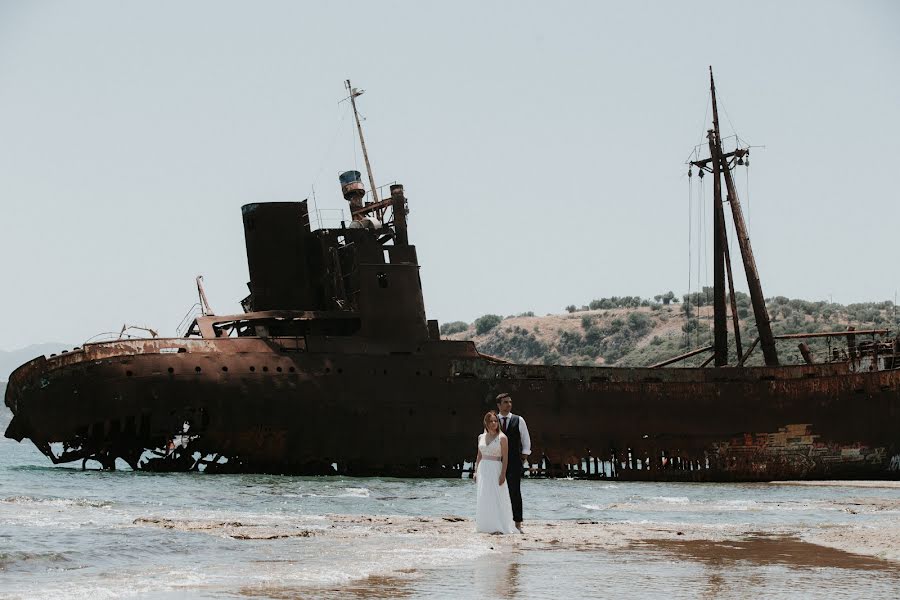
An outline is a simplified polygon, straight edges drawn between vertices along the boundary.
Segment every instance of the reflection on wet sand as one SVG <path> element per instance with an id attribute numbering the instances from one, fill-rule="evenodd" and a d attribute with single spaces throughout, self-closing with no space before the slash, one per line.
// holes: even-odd
<path id="1" fill-rule="evenodd" d="M 670 553 L 714 566 L 727 566 L 731 563 L 741 562 L 764 566 L 780 565 L 797 568 L 882 569 L 893 573 L 897 566 L 889 561 L 805 542 L 793 537 L 772 536 L 761 534 L 755 534 L 741 540 L 724 541 L 653 539 L 635 541 L 630 548 L 638 551 L 655 550 Z"/>
<path id="2" fill-rule="evenodd" d="M 499 598 L 516 598 L 519 592 L 518 586 L 519 572 L 518 552 L 504 552 L 485 556 L 475 561 L 472 567 L 472 579 L 474 592 L 478 597 Z"/>
<path id="3" fill-rule="evenodd" d="M 307 598 L 316 598 L 322 600 L 336 600 L 349 598 L 366 599 L 408 598 L 414 596 L 415 592 L 413 588 L 414 580 L 400 576 L 372 575 L 362 579 L 354 581 L 342 586 L 325 587 L 273 586 L 269 585 L 254 587 L 249 586 L 242 588 L 239 592 L 241 596 L 252 598 L 263 598 L 279 600 L 297 600 Z M 411 574 L 413 570 L 407 570 L 407 575 Z"/>

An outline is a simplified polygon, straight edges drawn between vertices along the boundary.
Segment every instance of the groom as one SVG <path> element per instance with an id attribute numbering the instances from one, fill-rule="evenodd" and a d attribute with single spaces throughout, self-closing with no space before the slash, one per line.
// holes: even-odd
<path id="1" fill-rule="evenodd" d="M 501 429 L 508 438 L 508 446 L 509 458 L 506 476 L 512 507 L 515 524 L 520 533 L 522 533 L 522 500 L 520 488 L 523 469 L 522 464 L 531 452 L 530 436 L 524 418 L 511 412 L 512 406 L 512 399 L 509 393 L 501 393 L 496 398 L 499 412 L 498 416 Z"/>

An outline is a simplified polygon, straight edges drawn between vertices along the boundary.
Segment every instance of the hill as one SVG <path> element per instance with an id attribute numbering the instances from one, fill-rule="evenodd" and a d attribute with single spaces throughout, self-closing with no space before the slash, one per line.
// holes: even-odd
<path id="1" fill-rule="evenodd" d="M 23 348 L 10 351 L 0 351 L 0 381 L 7 381 L 10 373 L 22 364 L 40 355 L 48 355 L 52 353 L 57 353 L 63 350 L 70 350 L 75 346 L 68 344 L 54 342 L 52 343 L 33 344 Z"/>
<path id="2" fill-rule="evenodd" d="M 671 292 L 647 299 L 631 296 L 598 299 L 579 308 L 570 304 L 563 313 L 539 317 L 530 312 L 514 316 L 484 315 L 472 323 L 450 322 L 440 327 L 444 338 L 473 340 L 481 352 L 519 363 L 581 365 L 647 366 L 712 343 L 712 291 L 707 287 L 703 292 L 684 296 L 679 303 Z M 895 332 L 900 328 L 900 316 L 893 302 L 875 302 L 844 305 L 779 297 L 766 299 L 774 334 L 844 331 L 851 325 L 858 329 L 889 329 Z M 744 353 L 758 336 L 748 295 L 739 292 L 735 294 Z M 831 352 L 831 347 L 844 348 L 845 339 L 807 339 L 816 361 L 823 361 Z M 778 342 L 779 357 L 786 364 L 802 362 L 797 340 Z M 736 364 L 736 352 L 731 331 L 731 318 L 729 309 L 730 364 Z M 701 364 L 710 354 L 706 353 L 678 364 L 684 366 Z M 762 364 L 761 352 L 758 347 L 747 362 L 752 365 Z"/>

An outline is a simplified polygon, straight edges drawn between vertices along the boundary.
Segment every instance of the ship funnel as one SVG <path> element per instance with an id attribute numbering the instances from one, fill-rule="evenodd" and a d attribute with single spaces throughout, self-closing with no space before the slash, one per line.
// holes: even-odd
<path id="1" fill-rule="evenodd" d="M 340 174 L 339 178 L 343 196 L 350 204 L 351 213 L 363 208 L 362 199 L 366 193 L 361 180 L 361 173 L 355 170 L 351 170 Z M 359 218 L 357 215 L 353 215 L 351 219 L 356 220 Z"/>

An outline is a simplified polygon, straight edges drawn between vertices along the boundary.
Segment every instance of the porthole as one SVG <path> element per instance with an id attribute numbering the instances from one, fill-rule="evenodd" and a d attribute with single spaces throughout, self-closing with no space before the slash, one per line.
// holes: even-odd
<path id="1" fill-rule="evenodd" d="M 325 370 L 326 373 L 330 373 L 331 372 L 331 368 L 330 367 L 326 367 Z"/>
<path id="2" fill-rule="evenodd" d="M 226 366 L 222 366 L 222 370 L 223 372 L 227 372 L 228 371 L 228 367 Z"/>
<path id="3" fill-rule="evenodd" d="M 342 374 L 343 372 L 343 368 L 338 368 L 337 370 L 338 374 Z"/>
<path id="4" fill-rule="evenodd" d="M 294 369 L 296 368 L 292 366 L 290 367 L 289 368 L 289 372 L 294 373 L 296 369 Z"/>
<path id="5" fill-rule="evenodd" d="M 250 366 L 249 368 L 250 372 L 255 372 L 255 366 Z"/>
<path id="6" fill-rule="evenodd" d="M 201 372 L 201 367 L 196 365 L 195 370 L 197 373 Z"/>
<path id="7" fill-rule="evenodd" d="M 131 377 L 133 374 L 134 373 L 130 370 L 126 370 L 126 376 Z"/>
<path id="8" fill-rule="evenodd" d="M 267 371 L 269 370 L 267 366 L 265 366 L 261 369 L 265 372 L 269 372 Z"/>
<path id="9" fill-rule="evenodd" d="M 281 371 L 282 373 L 282 367 L 278 366 L 280 367 L 276 367 L 276 371 L 280 373 Z"/>
<path id="10" fill-rule="evenodd" d="M 174 373 L 174 368 L 170 367 L 166 370 L 171 374 Z"/>

